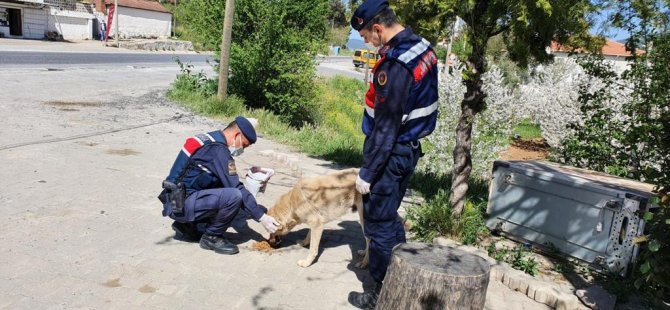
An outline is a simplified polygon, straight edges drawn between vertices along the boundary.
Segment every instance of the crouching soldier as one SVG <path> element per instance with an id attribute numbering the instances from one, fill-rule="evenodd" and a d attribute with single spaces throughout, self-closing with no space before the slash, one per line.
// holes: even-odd
<path id="1" fill-rule="evenodd" d="M 223 130 L 218 130 L 188 138 L 173 165 L 167 178 L 163 183 L 163 190 L 158 197 L 163 204 L 163 215 L 173 219 L 172 229 L 176 232 L 176 237 L 188 241 L 199 241 L 201 248 L 211 250 L 221 254 L 235 254 L 240 251 L 236 245 L 223 238 L 223 234 L 231 224 L 239 210 L 243 208 L 269 232 L 274 233 L 279 225 L 275 219 L 265 213 L 258 205 L 253 195 L 244 187 L 239 178 L 233 157 L 241 155 L 245 148 L 256 142 L 257 136 L 254 128 L 247 118 L 239 116 Z M 206 223 L 204 234 L 197 230 L 197 223 Z"/>

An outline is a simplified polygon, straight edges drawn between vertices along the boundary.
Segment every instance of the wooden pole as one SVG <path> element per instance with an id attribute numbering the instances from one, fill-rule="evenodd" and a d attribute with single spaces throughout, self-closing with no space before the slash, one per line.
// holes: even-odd
<path id="1" fill-rule="evenodd" d="M 370 54 L 367 50 L 365 53 L 364 51 L 365 66 L 364 64 L 365 72 L 365 80 L 364 80 L 366 87 L 368 87 L 369 73 L 369 65 L 370 57 L 369 59 Z"/>
<path id="2" fill-rule="evenodd" d="M 119 36 L 120 38 L 119 27 L 118 13 L 119 9 L 118 4 L 118 0 L 114 0 L 114 17 L 113 17 L 115 25 L 115 37 L 116 47 L 120 49 Z"/>
<path id="3" fill-rule="evenodd" d="M 226 99 L 227 95 L 228 78 L 229 68 L 229 59 L 231 40 L 232 27 L 234 15 L 234 0 L 226 0 L 225 13 L 223 27 L 223 32 L 221 48 L 219 78 L 217 98 L 222 101 Z"/>
<path id="4" fill-rule="evenodd" d="M 376 310 L 399 309 L 483 309 L 486 298 L 486 291 L 488 286 L 490 267 L 486 260 L 478 256 L 451 247 L 414 243 L 407 243 L 397 246 L 393 251 L 391 262 L 377 304 Z"/>

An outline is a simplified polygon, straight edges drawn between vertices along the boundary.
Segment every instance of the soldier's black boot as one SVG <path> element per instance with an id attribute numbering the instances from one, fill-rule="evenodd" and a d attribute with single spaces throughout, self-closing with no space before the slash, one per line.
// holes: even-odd
<path id="1" fill-rule="evenodd" d="M 182 223 L 174 221 L 171 226 L 175 233 L 175 239 L 183 241 L 192 242 L 197 242 L 201 237 L 203 233 L 199 232 L 195 223 Z"/>
<path id="2" fill-rule="evenodd" d="M 204 249 L 212 250 L 220 254 L 226 254 L 230 255 L 238 253 L 239 251 L 238 247 L 234 244 L 227 240 L 219 236 L 215 236 L 209 235 L 205 233 L 200 240 L 200 247 Z"/>
<path id="3" fill-rule="evenodd" d="M 360 309 L 375 309 L 380 292 L 382 287 L 382 283 L 376 283 L 375 288 L 371 291 L 361 293 L 357 292 L 350 292 L 348 298 L 349 303 L 354 306 Z"/>

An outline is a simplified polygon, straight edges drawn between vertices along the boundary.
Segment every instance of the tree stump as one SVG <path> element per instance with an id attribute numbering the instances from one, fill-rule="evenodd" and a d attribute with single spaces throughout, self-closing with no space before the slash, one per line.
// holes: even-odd
<path id="1" fill-rule="evenodd" d="M 415 243 L 404 243 L 394 248 L 391 261 L 377 305 L 377 309 L 483 309 L 489 280 L 490 267 L 487 261 L 480 257 L 452 247 Z"/>

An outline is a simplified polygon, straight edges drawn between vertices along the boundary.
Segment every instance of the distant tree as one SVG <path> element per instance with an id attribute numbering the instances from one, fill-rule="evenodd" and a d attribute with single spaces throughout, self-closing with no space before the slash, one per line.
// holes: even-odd
<path id="1" fill-rule="evenodd" d="M 341 0 L 330 0 L 329 7 L 330 5 L 330 10 L 328 16 L 327 15 L 328 20 L 328 24 L 332 27 L 343 27 L 349 25 L 349 21 L 346 14 L 346 9 L 344 5 Z"/>
<path id="2" fill-rule="evenodd" d="M 333 28 L 330 30 L 329 39 L 329 44 L 333 45 L 334 46 L 345 46 L 348 40 L 350 33 L 352 29 L 350 26 L 345 26 L 343 27 L 339 27 Z"/>

